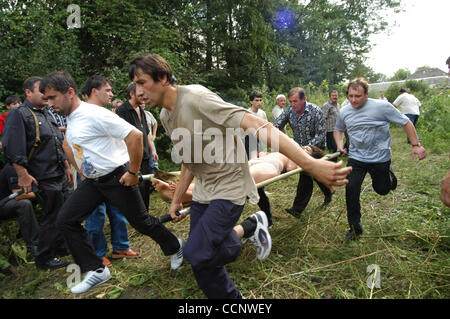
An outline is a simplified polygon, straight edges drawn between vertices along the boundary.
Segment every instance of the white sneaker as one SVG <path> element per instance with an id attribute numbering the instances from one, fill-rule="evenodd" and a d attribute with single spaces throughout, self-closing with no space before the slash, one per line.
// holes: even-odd
<path id="1" fill-rule="evenodd" d="M 183 243 L 182 239 L 178 238 L 178 239 L 180 246 L 178 252 L 172 255 L 171 256 L 171 269 L 174 270 L 178 269 L 182 264 L 183 262 L 183 253 L 182 251 Z"/>
<path id="2" fill-rule="evenodd" d="M 256 231 L 255 229 L 254 235 L 250 237 L 250 239 L 256 247 L 257 251 L 257 257 L 259 260 L 263 260 L 269 256 L 272 246 L 272 242 L 270 234 L 268 230 L 268 220 L 266 214 L 262 211 L 260 211 L 250 216 L 255 218 L 257 222 Z"/>
<path id="3" fill-rule="evenodd" d="M 71 288 L 71 292 L 75 294 L 79 294 L 84 293 L 97 286 L 102 284 L 107 281 L 111 278 L 111 275 L 109 269 L 105 266 L 104 268 L 100 268 L 94 271 L 88 271 L 82 282 L 78 284 Z"/>

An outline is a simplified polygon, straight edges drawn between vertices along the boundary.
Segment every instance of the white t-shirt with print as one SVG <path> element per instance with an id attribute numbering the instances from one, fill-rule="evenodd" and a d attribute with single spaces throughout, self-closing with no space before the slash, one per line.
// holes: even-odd
<path id="1" fill-rule="evenodd" d="M 124 139 L 134 128 L 132 125 L 108 109 L 92 104 L 81 102 L 80 106 L 67 117 L 67 125 L 66 138 L 68 143 L 72 149 L 77 165 L 81 170 L 84 176 L 88 178 L 95 178 L 106 175 L 111 172 L 119 166 L 129 161 L 129 154 Z"/>

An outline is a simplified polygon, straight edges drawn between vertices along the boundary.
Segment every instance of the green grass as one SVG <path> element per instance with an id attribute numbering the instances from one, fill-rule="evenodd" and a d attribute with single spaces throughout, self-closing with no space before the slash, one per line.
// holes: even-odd
<path id="1" fill-rule="evenodd" d="M 448 148 L 439 154 L 429 153 L 427 158 L 420 162 L 411 160 L 410 147 L 402 130 L 395 126 L 391 129 L 393 153 L 392 166 L 398 178 L 398 189 L 385 196 L 378 195 L 372 190 L 370 177 L 366 177 L 361 193 L 362 221 L 365 231 L 359 241 L 347 243 L 342 240 L 347 229 L 344 186 L 337 188 L 331 204 L 326 208 L 320 208 L 323 196 L 316 185 L 310 204 L 298 220 L 283 211 L 292 204 L 298 179 L 297 175 L 265 187 L 271 201 L 275 225 L 271 230 L 273 245 L 271 255 L 263 262 L 257 260 L 254 246 L 249 242 L 243 246 L 240 258 L 227 266 L 228 271 L 237 286 L 247 298 L 331 298 L 335 299 L 362 298 L 384 299 L 389 298 L 422 299 L 427 298 L 446 299 L 450 297 L 450 209 L 445 207 L 440 200 L 440 181 L 450 166 Z M 205 298 L 198 288 L 190 267 L 186 261 L 178 271 L 171 271 L 169 258 L 165 257 L 154 241 L 139 234 L 130 225 L 129 230 L 131 247 L 143 254 L 140 260 L 113 260 L 111 270 L 113 278 L 105 284 L 82 296 L 71 295 L 65 283 L 69 275 L 64 268 L 54 271 L 37 270 L 33 263 L 25 263 L 11 247 L 17 226 L 15 222 L 2 223 L 1 252 L 12 265 L 0 272 L 0 298 L 61 298 L 65 299 L 98 298 L 137 298 L 142 299 L 169 298 Z M 366 269 L 369 264 L 379 264 L 381 272 L 381 288 L 370 289 L 366 283 L 368 275 Z M 151 212 L 155 215 L 165 214 L 169 205 L 155 194 L 151 195 Z M 166 224 L 177 236 L 187 239 L 189 223 L 188 219 L 176 224 Z M 256 205 L 246 204 L 242 219 L 258 210 Z M 104 230 L 109 237 L 109 225 Z"/>

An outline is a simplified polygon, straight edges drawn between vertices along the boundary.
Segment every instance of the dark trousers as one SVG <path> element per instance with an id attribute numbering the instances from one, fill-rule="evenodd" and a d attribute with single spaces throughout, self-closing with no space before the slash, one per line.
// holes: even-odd
<path id="1" fill-rule="evenodd" d="M 309 202 L 312 195 L 313 189 L 313 181 L 317 181 L 316 182 L 326 198 L 327 197 L 331 196 L 331 192 L 325 185 L 318 181 L 313 178 L 312 176 L 305 172 L 301 172 L 300 174 L 295 200 L 294 198 L 293 208 L 295 211 L 300 212 L 304 210 L 307 206 Z"/>
<path id="2" fill-rule="evenodd" d="M 80 267 L 82 272 L 94 270 L 102 266 L 102 259 L 98 257 L 90 241 L 88 234 L 81 224 L 91 213 L 98 205 L 106 200 L 110 200 L 112 204 L 118 207 L 120 211 L 134 228 L 141 233 L 149 236 L 159 244 L 163 252 L 167 256 L 176 253 L 180 247 L 177 239 L 165 226 L 160 223 L 158 219 L 150 215 L 145 206 L 137 185 L 130 187 L 124 186 L 119 183 L 120 178 L 127 170 L 128 166 L 121 166 L 113 172 L 102 178 L 98 181 L 90 179 L 85 179 L 72 194 L 64 204 L 57 219 L 57 226 L 64 236 L 75 261 Z"/>
<path id="3" fill-rule="evenodd" d="M 147 210 L 149 209 L 151 191 L 150 190 L 151 186 L 151 182 L 150 180 L 146 180 L 139 183 L 139 189 L 143 199 L 144 204 Z M 150 170 L 149 164 L 148 166 L 149 160 L 147 159 L 142 161 L 141 168 L 141 174 L 144 175 L 150 174 L 151 168 Z"/>
<path id="4" fill-rule="evenodd" d="M 0 208 L 0 220 L 5 220 L 10 219 L 17 218 L 19 225 L 21 234 L 28 248 L 38 245 L 39 231 L 39 226 L 35 216 L 33 205 L 31 201 L 27 199 L 17 200 L 12 200 L 8 201 L 4 206 Z"/>
<path id="5" fill-rule="evenodd" d="M 415 128 L 419 117 L 419 115 L 407 114 L 405 114 L 412 123 L 414 126 Z M 407 143 L 409 144 L 410 142 L 409 137 L 407 137 Z"/>
<path id="6" fill-rule="evenodd" d="M 395 177 L 393 173 L 390 169 L 390 165 L 391 161 L 380 163 L 367 163 L 358 161 L 350 158 L 347 165 L 352 167 L 352 170 L 347 177 L 349 182 L 346 186 L 346 194 L 347 216 L 350 228 L 355 228 L 356 230 L 360 230 L 360 220 L 361 216 L 360 209 L 360 199 L 361 187 L 367 172 L 369 173 L 372 179 L 372 186 L 375 192 L 381 195 L 387 195 L 393 186 L 392 182 Z"/>
<path id="7" fill-rule="evenodd" d="M 209 299 L 238 299 L 242 297 L 239 291 L 231 280 L 224 266 L 233 261 L 239 256 L 241 247 L 236 233 L 233 229 L 239 219 L 243 209 L 244 205 L 236 205 L 226 200 L 214 200 L 209 204 L 201 204 L 192 200 L 190 208 L 190 232 L 189 237 L 183 249 L 184 257 L 188 260 L 192 267 L 193 272 L 199 287 Z"/>
<path id="8" fill-rule="evenodd" d="M 326 144 L 327 148 L 331 153 L 335 153 L 337 150 L 337 146 L 333 135 L 333 131 L 331 132 L 327 132 L 326 135 Z M 337 158 L 333 158 L 332 161 L 337 162 Z"/>
<path id="9" fill-rule="evenodd" d="M 265 192 L 264 187 L 260 187 L 262 188 L 258 188 L 259 199 L 258 206 L 266 215 L 268 220 L 269 225 L 273 224 L 272 223 L 272 216 L 269 198 L 267 196 Z"/>
<path id="10" fill-rule="evenodd" d="M 60 209 L 64 202 L 64 195 L 62 189 L 64 178 L 63 176 L 47 180 L 39 180 L 39 190 L 37 194 L 42 207 L 43 215 L 42 219 L 40 220 L 39 233 L 38 256 L 34 259 L 38 263 L 43 263 L 55 257 L 57 248 L 64 247 L 64 239 L 61 233 L 56 226 L 56 222 Z"/>

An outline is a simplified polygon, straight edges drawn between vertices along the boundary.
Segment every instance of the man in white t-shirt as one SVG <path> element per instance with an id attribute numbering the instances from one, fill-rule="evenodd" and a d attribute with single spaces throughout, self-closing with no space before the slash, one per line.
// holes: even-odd
<path id="1" fill-rule="evenodd" d="M 249 97 L 251 106 L 249 109 L 250 113 L 262 119 L 267 120 L 267 116 L 265 112 L 261 109 L 263 98 L 263 96 L 261 92 L 257 91 L 252 91 Z"/>
<path id="2" fill-rule="evenodd" d="M 145 54 L 134 59 L 130 64 L 129 73 L 130 78 L 136 85 L 136 94 L 143 94 L 149 98 L 151 107 L 162 106 L 160 121 L 174 143 L 174 149 L 183 151 L 180 177 L 169 210 L 173 220 L 177 222 L 184 218 L 185 214 L 177 216 L 176 212 L 182 207 L 181 198 L 195 177 L 196 179 L 190 213 L 190 228 L 189 237 L 183 249 L 184 256 L 190 263 L 198 284 L 208 298 L 241 298 L 242 296 L 226 272 L 225 265 L 235 260 L 240 252 L 239 236 L 234 229 L 247 198 L 255 205 L 258 200 L 256 186 L 250 172 L 241 138 L 238 133 L 242 130 L 253 130 L 256 136 L 271 146 L 279 141 L 279 150 L 333 190 L 333 185 L 343 185 L 348 182 L 346 177 L 352 168 L 342 168 L 342 162 L 336 164 L 328 161 L 313 159 L 297 144 L 267 121 L 253 115 L 248 110 L 223 101 L 220 97 L 201 85 L 179 86 L 175 84 L 171 68 L 165 60 L 158 55 Z M 257 217 L 257 224 L 255 232 L 256 242 L 260 221 Z"/>
<path id="3" fill-rule="evenodd" d="M 403 88 L 399 90 L 400 94 L 392 104 L 397 108 L 412 122 L 415 128 L 420 114 L 420 110 L 421 102 L 412 94 L 408 93 L 406 89 Z M 409 138 L 407 138 L 408 145 L 410 142 Z"/>
<path id="4" fill-rule="evenodd" d="M 82 282 L 72 287 L 71 292 L 76 294 L 83 293 L 111 278 L 108 267 L 102 264 L 102 259 L 97 256 L 86 231 L 81 224 L 100 203 L 109 200 L 118 208 L 132 226 L 142 233 L 149 236 L 157 242 L 166 256 L 171 255 L 172 270 L 178 268 L 182 262 L 182 243 L 154 217 L 148 213 L 138 188 L 139 176 L 143 150 L 142 145 L 142 133 L 137 129 L 114 113 L 100 106 L 83 102 L 78 98 L 76 85 L 68 72 L 53 72 L 46 75 L 40 83 L 40 90 L 48 100 L 48 105 L 61 115 L 67 115 L 68 127 L 66 133 L 66 140 L 73 152 L 74 160 L 82 173 L 86 178 L 71 195 L 61 208 L 56 221 L 57 228 L 61 231 L 76 262 L 80 267 L 82 273 L 87 272 Z"/>

